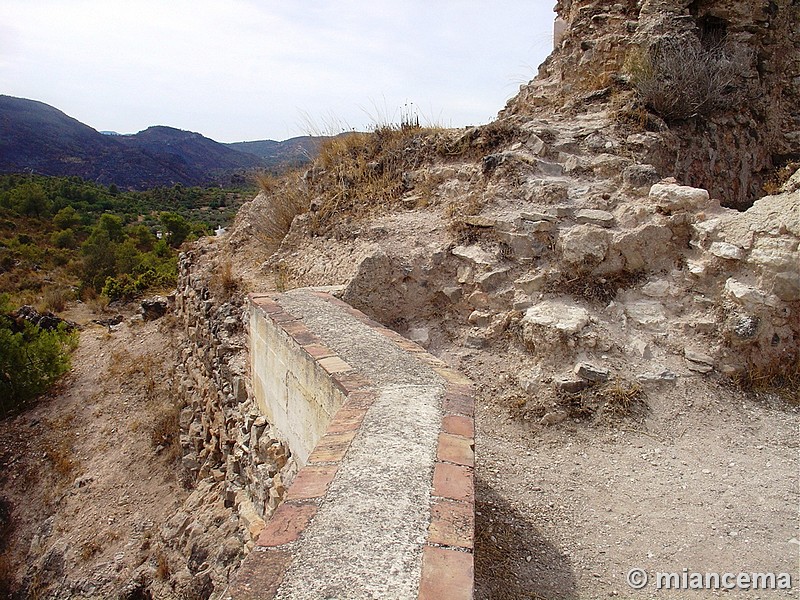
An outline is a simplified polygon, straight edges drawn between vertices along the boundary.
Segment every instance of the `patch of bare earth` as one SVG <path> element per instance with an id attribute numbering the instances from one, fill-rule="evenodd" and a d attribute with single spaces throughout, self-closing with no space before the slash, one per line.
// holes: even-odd
<path id="1" fill-rule="evenodd" d="M 178 435 L 178 407 L 173 392 L 173 374 L 179 330 L 169 317 L 146 323 L 128 313 L 123 323 L 110 329 L 90 322 L 95 317 L 80 307 L 67 316 L 84 325 L 71 370 L 52 393 L 26 412 L 0 422 L 0 496 L 8 516 L 8 528 L 3 537 L 3 592 L 9 596 L 15 589 L 18 597 L 113 597 L 135 568 L 150 560 L 157 570 L 161 558 L 153 534 L 188 495 L 177 478 L 180 450 Z"/>
<path id="2" fill-rule="evenodd" d="M 476 526 L 476 599 L 541 599 L 658 598 L 669 592 L 656 590 L 656 573 L 667 573 L 790 573 L 794 587 L 799 586 L 798 563 L 800 532 L 798 526 L 798 407 L 767 396 L 747 396 L 720 380 L 692 376 L 647 388 L 647 416 L 638 420 L 569 420 L 547 427 L 515 414 L 497 382 L 504 368 L 493 361 L 477 362 L 466 356 L 460 366 L 466 373 L 487 375 L 481 385 L 476 413 L 477 483 Z M 646 569 L 651 581 L 642 591 L 632 590 L 625 578 L 633 568 Z M 726 589 L 670 591 L 674 597 L 708 598 L 727 597 Z M 740 595 L 750 598 L 794 597 L 796 591 L 751 590 Z"/>

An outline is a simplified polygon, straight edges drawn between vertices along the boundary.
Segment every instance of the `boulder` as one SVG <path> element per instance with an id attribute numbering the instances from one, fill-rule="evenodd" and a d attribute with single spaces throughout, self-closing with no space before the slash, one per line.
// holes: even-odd
<path id="1" fill-rule="evenodd" d="M 609 235 L 605 230 L 593 225 L 584 224 L 574 227 L 566 231 L 560 236 L 559 243 L 563 260 L 574 265 L 596 265 L 603 261 L 607 254 L 609 246 Z"/>
<path id="2" fill-rule="evenodd" d="M 697 212 L 701 210 L 708 204 L 710 197 L 708 191 L 703 189 L 680 185 L 672 183 L 657 183 L 652 186 L 649 193 L 649 197 L 651 201 L 655 202 L 658 207 L 666 212 L 671 213 L 681 211 Z"/>
<path id="3" fill-rule="evenodd" d="M 579 332 L 589 324 L 590 318 L 589 311 L 569 300 L 545 300 L 526 310 L 522 320 L 523 326 L 528 325 L 540 326 L 570 335 Z"/>
<path id="4" fill-rule="evenodd" d="M 141 301 L 139 312 L 145 321 L 155 320 L 162 317 L 167 311 L 169 307 L 167 298 L 162 296 L 155 296 L 155 297 Z"/>

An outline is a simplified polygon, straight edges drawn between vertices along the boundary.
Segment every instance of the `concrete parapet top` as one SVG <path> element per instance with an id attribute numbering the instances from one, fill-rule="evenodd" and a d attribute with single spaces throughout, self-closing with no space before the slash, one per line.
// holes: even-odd
<path id="1" fill-rule="evenodd" d="M 284 333 L 285 343 L 299 347 L 345 397 L 261 535 L 254 550 L 246 558 L 224 597 L 234 600 L 257 598 L 296 599 L 465 599 L 472 598 L 474 519 L 474 432 L 471 382 L 419 347 L 327 293 L 313 290 L 297 290 L 281 295 L 251 297 L 252 329 L 262 321 Z"/>

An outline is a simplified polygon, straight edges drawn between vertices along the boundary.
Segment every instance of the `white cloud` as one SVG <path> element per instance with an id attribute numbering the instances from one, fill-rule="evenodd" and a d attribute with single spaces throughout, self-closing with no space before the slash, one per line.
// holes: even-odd
<path id="1" fill-rule="evenodd" d="M 3 93 L 42 100 L 97 128 L 134 131 L 152 124 L 167 124 L 200 132 L 223 141 L 268 137 L 281 138 L 304 133 L 302 110 L 319 122 L 336 120 L 356 128 L 368 123 L 370 108 L 386 105 L 378 118 L 393 118 L 404 102 L 413 101 L 429 118 L 454 125 L 489 121 L 521 83 L 535 76 L 535 67 L 548 53 L 553 14 L 536 0 L 487 3 L 474 0 L 409 0 L 405 3 L 350 0 L 304 3 L 246 0 L 127 0 L 5 0 L 0 7 L 3 41 L 0 45 L 0 85 Z"/>

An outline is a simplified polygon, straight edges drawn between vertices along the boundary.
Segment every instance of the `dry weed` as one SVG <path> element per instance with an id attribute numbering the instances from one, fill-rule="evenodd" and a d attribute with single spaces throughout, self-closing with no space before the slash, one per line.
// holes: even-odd
<path id="1" fill-rule="evenodd" d="M 647 410 L 647 405 L 644 391 L 640 384 L 618 377 L 606 382 L 594 384 L 579 392 L 572 393 L 560 391 L 555 392 L 559 402 L 571 418 L 580 419 L 588 419 L 598 417 L 608 417 L 612 419 L 621 419 L 628 418 L 639 419 L 643 418 Z"/>
<path id="2" fill-rule="evenodd" d="M 760 367 L 752 367 L 734 378 L 735 383 L 744 391 L 757 395 L 766 394 L 775 395 L 790 403 L 800 404 L 800 358 L 784 363 L 775 362 L 769 365 Z"/>
<path id="3" fill-rule="evenodd" d="M 259 210 L 253 210 L 250 215 L 251 223 L 257 239 L 264 243 L 270 254 L 277 249 L 288 232 L 295 217 L 307 211 L 309 207 L 309 197 L 302 177 L 297 171 L 285 175 L 279 179 L 271 176 L 262 176 L 258 184 L 265 196 L 264 200 L 259 206 Z"/>
<path id="4" fill-rule="evenodd" d="M 563 273 L 546 283 L 543 290 L 545 293 L 566 294 L 595 303 L 606 305 L 615 298 L 619 290 L 630 288 L 643 280 L 645 273 L 640 271 L 631 272 L 621 271 L 617 273 L 600 276 L 587 273 L 571 276 Z"/>

